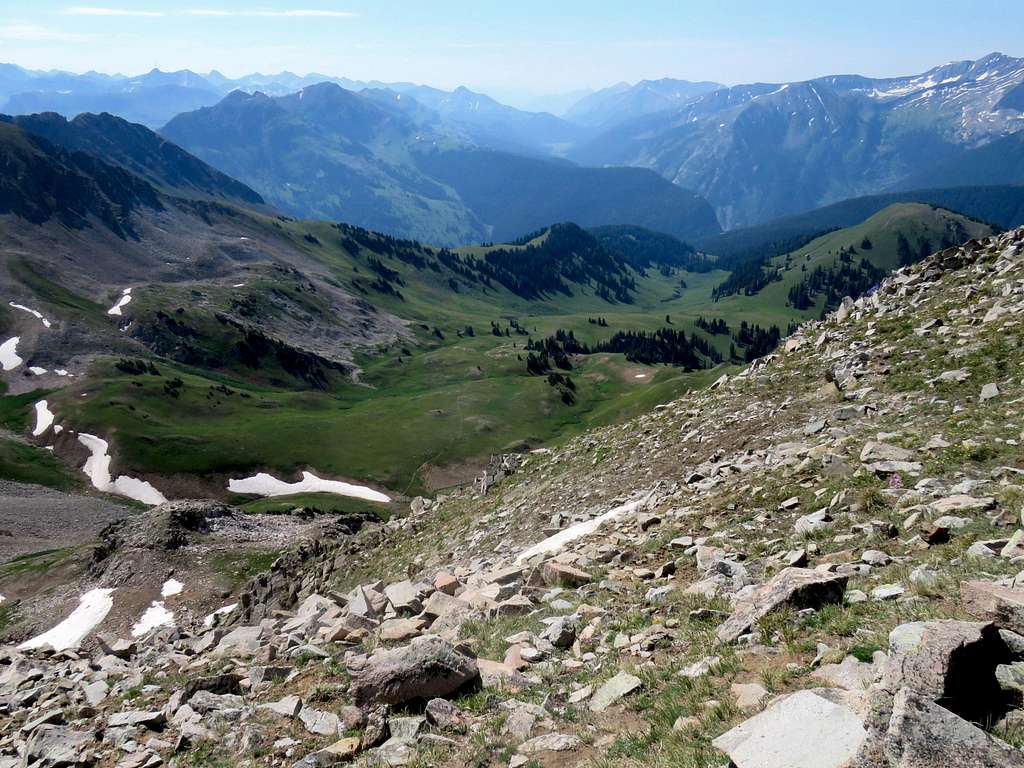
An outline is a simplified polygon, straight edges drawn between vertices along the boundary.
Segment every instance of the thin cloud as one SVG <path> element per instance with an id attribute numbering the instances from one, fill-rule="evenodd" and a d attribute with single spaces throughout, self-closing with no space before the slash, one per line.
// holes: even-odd
<path id="1" fill-rule="evenodd" d="M 10 24 L 0 26 L 0 39 L 11 41 L 42 42 L 60 42 L 83 41 L 91 38 L 89 36 L 75 33 L 70 33 L 33 24 Z"/>
<path id="2" fill-rule="evenodd" d="M 63 9 L 59 12 L 65 15 L 84 16 L 113 17 L 136 17 L 147 18 L 162 17 L 164 14 L 158 11 L 150 11 L 105 7 L 83 6 L 75 6 Z"/>
<path id="3" fill-rule="evenodd" d="M 206 17 L 242 17 L 289 18 L 352 18 L 358 15 L 352 12 L 329 10 L 305 9 L 277 10 L 243 10 L 201 9 L 190 9 L 183 12 L 187 15 Z"/>

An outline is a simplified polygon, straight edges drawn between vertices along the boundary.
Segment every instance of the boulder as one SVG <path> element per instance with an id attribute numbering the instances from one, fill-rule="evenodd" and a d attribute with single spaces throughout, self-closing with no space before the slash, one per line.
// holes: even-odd
<path id="1" fill-rule="evenodd" d="M 341 730 L 341 721 L 336 714 L 307 707 L 303 707 L 299 712 L 298 716 L 306 730 L 317 735 L 338 736 Z"/>
<path id="2" fill-rule="evenodd" d="M 44 767 L 49 766 L 67 766 L 92 764 L 92 760 L 88 752 L 88 746 L 94 739 L 93 734 L 86 731 L 78 731 L 64 726 L 52 725 L 45 725 L 35 729 L 29 736 L 25 748 L 25 763 L 14 763 L 18 765 L 28 765 Z"/>
<path id="3" fill-rule="evenodd" d="M 860 461 L 866 464 L 870 464 L 883 461 L 906 462 L 912 461 L 915 455 L 913 451 L 881 442 L 869 441 L 864 446 L 860 455 Z"/>
<path id="4" fill-rule="evenodd" d="M 575 587 L 592 581 L 592 576 L 587 572 L 569 565 L 549 560 L 543 567 L 542 577 L 545 584 L 549 586 Z"/>
<path id="5" fill-rule="evenodd" d="M 717 630 L 716 637 L 719 643 L 730 643 L 749 631 L 763 618 L 776 609 L 786 605 L 799 609 L 816 608 L 824 604 L 842 602 L 847 580 L 846 576 L 802 568 L 785 568 L 767 582 L 756 587 L 737 600 L 733 613 Z"/>
<path id="6" fill-rule="evenodd" d="M 394 705 L 417 699 L 428 699 L 446 696 L 480 676 L 476 659 L 456 649 L 449 643 L 431 634 L 414 640 L 408 645 L 376 653 L 358 667 L 351 670 L 353 699 L 357 706 L 364 707 L 376 704 Z"/>
<path id="7" fill-rule="evenodd" d="M 737 768 L 847 768 L 859 750 L 866 736 L 862 720 L 854 711 L 817 691 L 803 690 L 778 700 L 763 711 L 715 739 L 713 745 L 728 755 Z"/>
<path id="8" fill-rule="evenodd" d="M 165 713 L 161 710 L 149 711 L 134 710 L 112 714 L 108 719 L 107 724 L 108 728 L 143 726 L 150 729 L 162 727 L 166 721 Z"/>
<path id="9" fill-rule="evenodd" d="M 1011 768 L 1024 768 L 1024 753 L 987 733 L 970 722 L 961 718 L 922 695 L 904 687 L 894 697 L 891 716 L 884 737 L 882 748 L 891 768 Z"/>

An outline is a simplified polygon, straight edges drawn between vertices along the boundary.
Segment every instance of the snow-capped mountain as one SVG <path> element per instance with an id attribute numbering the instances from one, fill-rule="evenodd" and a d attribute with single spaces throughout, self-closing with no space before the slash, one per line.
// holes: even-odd
<path id="1" fill-rule="evenodd" d="M 697 190 L 712 202 L 724 227 L 751 224 L 860 194 L 868 194 L 892 187 L 926 167 L 1024 128 L 1024 60 L 995 53 L 978 60 L 949 63 L 915 76 L 879 79 L 850 75 L 832 76 L 788 84 L 750 84 L 716 90 L 675 109 L 637 118 L 607 131 L 571 154 L 574 159 L 591 164 L 634 165 L 653 168 L 682 186 Z"/>

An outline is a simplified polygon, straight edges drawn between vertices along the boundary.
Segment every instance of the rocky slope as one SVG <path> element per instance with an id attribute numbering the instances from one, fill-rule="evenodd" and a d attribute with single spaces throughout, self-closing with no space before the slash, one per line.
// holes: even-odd
<path id="1" fill-rule="evenodd" d="M 362 530 L 319 534 L 241 589 L 230 612 L 123 640 L 92 634 L 76 649 L 4 648 L 0 662 L 0 766 L 321 765 L 607 765 L 837 768 L 841 766 L 1024 766 L 1021 701 L 1024 648 L 1024 560 L 1020 314 L 1024 309 L 1024 229 L 943 252 L 889 277 L 874 294 L 845 304 L 827 320 L 802 326 L 777 355 L 631 422 L 589 433 L 556 449 L 498 461 L 476 485 L 431 501 L 416 499 L 408 516 Z M 101 572 L 87 588 L 110 588 Z"/>

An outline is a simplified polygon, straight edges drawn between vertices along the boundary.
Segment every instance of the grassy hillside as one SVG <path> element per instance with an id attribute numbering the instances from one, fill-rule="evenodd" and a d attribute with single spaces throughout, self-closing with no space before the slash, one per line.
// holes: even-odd
<path id="1" fill-rule="evenodd" d="M 727 263 L 734 264 L 762 256 L 767 250 L 779 255 L 799 247 L 825 232 L 856 225 L 891 205 L 903 202 L 913 202 L 942 207 L 1006 228 L 1024 225 L 1024 186 L 978 186 L 972 187 L 925 189 L 859 197 L 786 217 L 758 226 L 735 230 L 693 241 L 698 248 L 719 257 Z"/>
<path id="2" fill-rule="evenodd" d="M 544 230 L 513 244 L 440 251 L 324 222 L 272 221 L 279 234 L 324 270 L 325 281 L 365 300 L 367 317 L 389 313 L 405 320 L 407 333 L 389 342 L 363 345 L 350 363 L 337 367 L 313 353 L 308 361 L 266 350 L 255 358 L 239 351 L 244 333 L 217 316 L 225 311 L 258 326 L 276 313 L 302 319 L 308 329 L 326 329 L 333 307 L 300 273 L 266 266 L 254 267 L 244 284 L 138 285 L 125 312 L 133 337 L 145 339 L 156 371 L 105 359 L 49 399 L 60 423 L 108 437 L 120 472 L 149 476 L 160 487 L 224 492 L 227 478 L 264 470 L 293 477 L 302 469 L 374 484 L 395 493 L 411 494 L 468 480 L 490 454 L 549 443 L 651 408 L 691 388 L 703 386 L 740 363 L 748 350 L 736 338 L 742 323 L 785 333 L 792 322 L 818 315 L 825 297 L 802 309 L 787 304 L 787 292 L 814 268 L 837 263 L 842 252 L 873 242 L 863 255 L 885 271 L 896 265 L 899 234 L 915 244 L 925 237 L 936 243 L 955 224 L 971 237 L 989 231 L 985 225 L 926 205 L 893 206 L 857 226 L 822 237 L 771 264 L 782 277 L 756 294 L 713 298 L 714 289 L 730 276 L 704 260 L 693 261 L 695 273 L 670 264 L 634 267 L 629 253 L 605 251 L 599 241 L 571 226 Z M 633 353 L 604 351 L 568 355 L 571 367 L 550 372 L 572 379 L 571 405 L 565 399 L 566 384 L 528 373 L 526 345 L 541 343 L 561 330 L 592 350 L 620 334 L 683 333 L 688 341 L 700 340 L 703 371 L 639 362 Z M 565 289 L 534 292 L 528 276 L 540 260 L 547 270 L 555 264 Z M 521 282 L 507 288 L 493 263 L 519 260 Z M 615 244 L 634 242 L 649 257 L 652 238 L 615 235 Z M 601 275 L 625 288 L 628 300 L 610 299 Z M 67 297 L 55 283 L 38 296 L 45 309 L 51 297 Z M 583 257 L 604 268 L 574 277 Z M 725 321 L 726 330 L 711 331 L 713 321 Z M 659 242 L 658 253 L 681 254 Z M 561 243 L 559 254 L 544 250 Z M 319 365 L 322 375 L 307 375 Z"/>

